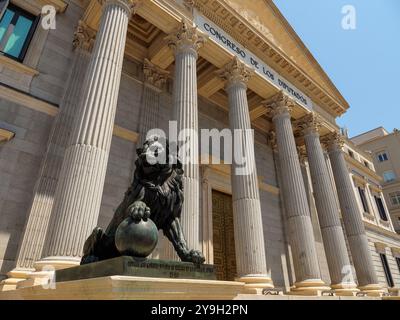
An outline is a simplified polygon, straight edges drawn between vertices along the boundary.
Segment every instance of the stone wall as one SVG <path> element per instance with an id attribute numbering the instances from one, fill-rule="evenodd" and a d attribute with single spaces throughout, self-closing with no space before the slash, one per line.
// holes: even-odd
<path id="1" fill-rule="evenodd" d="M 0 145 L 0 274 L 4 274 L 14 267 L 18 246 L 26 219 L 27 212 L 30 206 L 34 185 L 36 181 L 43 155 L 45 151 L 53 119 L 51 116 L 4 99 L 0 99 L 0 126 L 9 130 L 15 133 L 15 137 L 10 142 Z"/>

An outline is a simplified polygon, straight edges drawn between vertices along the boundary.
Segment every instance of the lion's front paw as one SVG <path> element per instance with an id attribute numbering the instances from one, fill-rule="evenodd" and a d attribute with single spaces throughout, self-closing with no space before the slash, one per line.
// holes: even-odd
<path id="1" fill-rule="evenodd" d="M 151 213 L 150 209 L 144 202 L 140 201 L 137 201 L 128 207 L 128 213 L 136 223 L 142 220 L 146 220 L 150 217 L 150 213 Z"/>
<path id="2" fill-rule="evenodd" d="M 203 264 L 205 262 L 205 258 L 201 252 L 196 250 L 191 250 L 189 253 L 188 261 L 193 262 L 193 263 L 199 265 L 199 264 Z"/>

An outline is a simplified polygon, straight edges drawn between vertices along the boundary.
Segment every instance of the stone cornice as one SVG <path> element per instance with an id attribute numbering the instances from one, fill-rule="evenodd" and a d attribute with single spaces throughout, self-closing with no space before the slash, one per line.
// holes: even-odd
<path id="1" fill-rule="evenodd" d="M 183 19 L 179 28 L 174 32 L 166 37 L 166 39 L 168 42 L 168 46 L 177 54 L 186 52 L 191 53 L 197 56 L 197 52 L 203 45 L 207 38 L 207 36 L 205 35 L 194 26 L 190 22 L 185 19 Z"/>
<path id="2" fill-rule="evenodd" d="M 319 105 L 324 105 L 326 109 L 331 115 L 336 116 L 343 114 L 348 108 L 348 104 L 342 97 L 336 98 L 315 81 L 311 77 L 277 46 L 273 43 L 261 32 L 233 9 L 226 2 L 219 0 L 193 0 L 193 6 L 201 12 L 205 16 L 217 24 L 232 36 L 245 47 L 252 51 L 265 61 L 271 60 L 272 56 L 274 61 L 279 61 L 276 71 L 283 75 L 287 72 L 287 68 L 296 74 L 293 79 L 287 79 L 293 82 L 301 81 L 297 85 Z M 282 65 L 285 70 L 281 70 Z"/>
<path id="3" fill-rule="evenodd" d="M 75 49 L 81 49 L 85 51 L 91 52 L 93 48 L 96 36 L 96 31 L 87 26 L 85 22 L 83 21 L 79 21 L 79 23 L 75 33 L 74 34 L 73 45 Z"/>
<path id="4" fill-rule="evenodd" d="M 127 12 L 131 14 L 135 14 L 138 7 L 141 4 L 142 0 L 97 0 L 100 4 L 101 5 L 103 6 L 107 4 L 116 4 L 121 5 L 125 8 Z"/>
<path id="5" fill-rule="evenodd" d="M 217 73 L 220 77 L 227 81 L 226 88 L 227 88 L 233 85 L 239 84 L 247 87 L 247 83 L 254 71 L 249 68 L 236 57 L 234 57 L 231 61 L 220 70 Z"/>

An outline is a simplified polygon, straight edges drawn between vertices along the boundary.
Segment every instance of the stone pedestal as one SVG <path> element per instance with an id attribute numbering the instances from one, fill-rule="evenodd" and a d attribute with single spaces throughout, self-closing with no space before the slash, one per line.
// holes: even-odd
<path id="1" fill-rule="evenodd" d="M 64 282 L 57 283 L 54 289 L 46 289 L 39 285 L 34 287 L 26 288 L 0 293 L 0 300 L 231 300 L 238 296 L 243 291 L 244 283 L 223 281 L 152 278 L 125 276 L 109 276 L 105 277 Z"/>
<path id="2" fill-rule="evenodd" d="M 274 288 L 270 275 L 267 270 L 262 218 L 259 190 L 255 160 L 253 131 L 251 127 L 247 96 L 247 82 L 252 72 L 241 62 L 235 58 L 219 72 L 221 77 L 227 81 L 225 88 L 228 94 L 229 106 L 229 120 L 232 133 L 237 132 L 236 138 L 240 137 L 242 141 L 234 141 L 233 154 L 241 154 L 246 164 L 238 163 L 239 159 L 233 158 L 231 169 L 232 193 L 235 240 L 238 281 L 245 282 L 248 292 L 260 294 L 264 288 Z"/>

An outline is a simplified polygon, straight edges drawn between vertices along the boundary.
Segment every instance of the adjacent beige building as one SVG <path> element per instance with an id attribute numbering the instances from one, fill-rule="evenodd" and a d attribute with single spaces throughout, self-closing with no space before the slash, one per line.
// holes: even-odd
<path id="1" fill-rule="evenodd" d="M 353 143 L 363 150 L 371 155 L 377 173 L 383 178 L 382 185 L 384 194 L 396 232 L 400 233 L 400 134 L 399 130 L 395 129 L 391 132 L 389 132 L 382 127 L 377 128 L 352 138 Z"/>
<path id="2" fill-rule="evenodd" d="M 376 174 L 372 159 L 341 134 L 335 119 L 348 111 L 349 105 L 271 0 L 10 0 L 2 20 L 0 67 L 0 255 L 1 291 L 14 291 L 16 297 L 26 288 L 48 282 L 48 266 L 58 269 L 79 265 L 84 242 L 95 226 L 106 227 L 130 184 L 134 169 L 135 151 L 151 128 L 159 128 L 168 132 L 169 120 L 177 120 L 177 129 L 188 129 L 199 133 L 201 129 L 254 130 L 254 142 L 245 151 L 246 158 L 255 170 L 243 175 L 235 174 L 238 164 L 226 164 L 224 154 L 213 145 L 208 148 L 194 140 L 192 145 L 191 162 L 185 165 L 185 200 L 182 223 L 190 247 L 199 249 L 204 253 L 207 263 L 215 265 L 218 281 L 197 285 L 205 298 L 212 297 L 221 280 L 230 281 L 231 287 L 253 295 L 275 288 L 286 296 L 300 295 L 317 296 L 327 292 L 335 297 L 362 295 L 374 296 L 397 295 L 400 284 L 400 237 L 394 231 L 382 192 L 380 175 Z M 136 280 L 111 278 L 106 281 L 118 299 L 118 292 L 129 298 L 153 288 L 149 279 Z M 177 292 L 180 297 L 192 297 L 196 286 L 170 280 L 162 287 L 166 293 Z M 55 29 L 43 27 L 41 9 L 44 4 L 53 6 L 57 13 Z M 175 259 L 171 245 L 162 237 L 152 258 Z M 25 28 L 14 28 L 20 19 L 28 19 Z M 197 163 L 201 158 L 215 161 Z"/>

